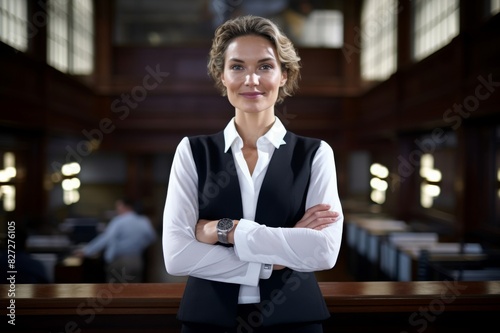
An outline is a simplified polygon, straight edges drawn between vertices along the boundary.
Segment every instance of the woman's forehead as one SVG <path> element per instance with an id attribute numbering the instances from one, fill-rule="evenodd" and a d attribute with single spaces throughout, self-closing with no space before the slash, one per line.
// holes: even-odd
<path id="1" fill-rule="evenodd" d="M 270 59 L 277 59 L 277 53 L 275 48 L 273 44 L 267 39 L 263 37 L 254 35 L 246 35 L 234 38 L 229 44 L 226 50 L 226 59 L 251 60 Z"/>

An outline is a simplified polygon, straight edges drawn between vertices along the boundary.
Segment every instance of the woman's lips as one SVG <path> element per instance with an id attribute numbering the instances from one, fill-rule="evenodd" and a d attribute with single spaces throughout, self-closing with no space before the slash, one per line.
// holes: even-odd
<path id="1" fill-rule="evenodd" d="M 257 98 L 263 95 L 263 93 L 261 92 L 246 92 L 244 93 L 240 93 L 240 95 L 246 98 L 253 99 Z"/>

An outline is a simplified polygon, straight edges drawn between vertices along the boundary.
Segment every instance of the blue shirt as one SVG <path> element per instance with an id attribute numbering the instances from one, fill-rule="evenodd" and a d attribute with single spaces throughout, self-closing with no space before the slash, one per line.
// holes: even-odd
<path id="1" fill-rule="evenodd" d="M 147 217 L 139 215 L 134 212 L 129 212 L 120 215 L 112 219 L 102 234 L 96 237 L 83 248 L 83 251 L 86 256 L 90 256 L 104 250 L 104 260 L 108 263 L 121 256 L 141 256 L 144 249 L 154 242 L 156 238 L 156 233 L 150 221 Z"/>

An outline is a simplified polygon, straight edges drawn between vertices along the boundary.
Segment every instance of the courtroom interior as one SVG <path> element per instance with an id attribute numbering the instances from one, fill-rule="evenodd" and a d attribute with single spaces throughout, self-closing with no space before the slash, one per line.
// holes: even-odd
<path id="1" fill-rule="evenodd" d="M 10 232 L 17 231 L 18 248 L 43 265 L 47 279 L 36 283 L 51 285 L 106 283 L 103 254 L 76 257 L 75 253 L 100 234 L 115 215 L 115 201 L 123 197 L 133 198 L 137 212 L 149 219 L 157 236 L 143 251 L 145 284 L 183 285 L 186 277 L 169 275 L 164 268 L 161 239 L 163 214 L 171 164 L 177 145 L 184 136 L 219 132 L 235 112 L 207 75 L 207 57 L 215 27 L 235 15 L 250 14 L 271 18 L 290 36 L 299 51 L 302 67 L 298 93 L 276 106 L 277 115 L 290 132 L 324 139 L 334 149 L 340 198 L 345 216 L 343 242 L 337 264 L 332 270 L 316 272 L 318 281 L 327 283 L 457 281 L 500 281 L 500 0 L 353 0 L 301 0 L 251 1 L 197 0 L 175 1 L 147 0 L 19 0 L 0 2 L 0 231 L 2 248 L 7 248 Z"/>

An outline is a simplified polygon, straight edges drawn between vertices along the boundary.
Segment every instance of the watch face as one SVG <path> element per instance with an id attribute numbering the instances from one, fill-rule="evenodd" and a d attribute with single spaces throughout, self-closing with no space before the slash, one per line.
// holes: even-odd
<path id="1" fill-rule="evenodd" d="M 230 230 L 233 226 L 233 220 L 232 220 L 228 218 L 222 218 L 218 223 L 217 228 L 220 230 Z"/>

